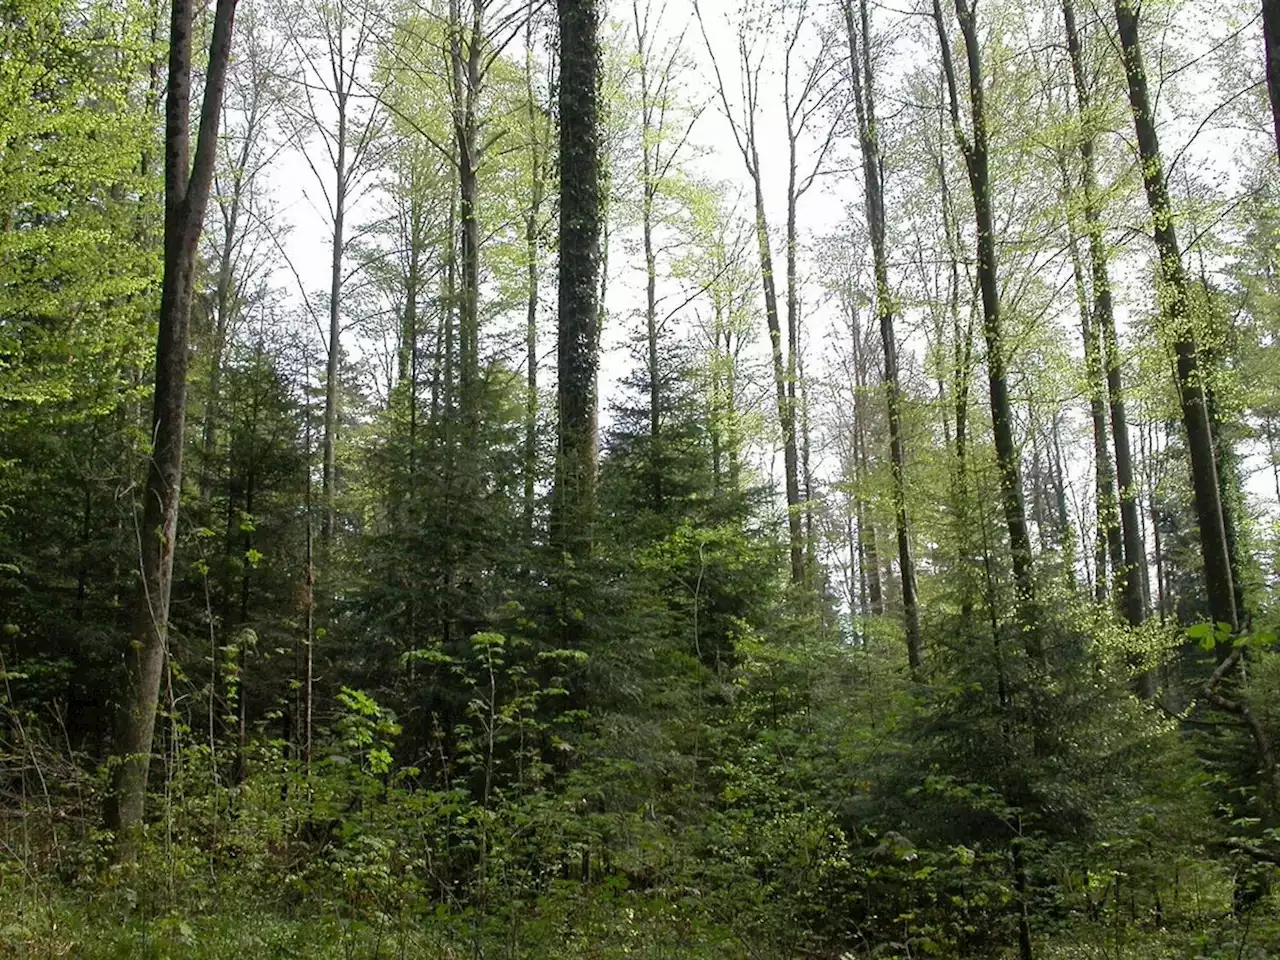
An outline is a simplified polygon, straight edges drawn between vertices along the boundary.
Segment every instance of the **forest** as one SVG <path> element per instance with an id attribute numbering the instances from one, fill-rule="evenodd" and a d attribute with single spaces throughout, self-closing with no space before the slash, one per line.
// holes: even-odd
<path id="1" fill-rule="evenodd" d="M 1036 960 L 1264 960 L 1280 946 L 1280 0 L 305 0 L 0 0 L 0 958 L 846 960 L 937 957 Z"/>

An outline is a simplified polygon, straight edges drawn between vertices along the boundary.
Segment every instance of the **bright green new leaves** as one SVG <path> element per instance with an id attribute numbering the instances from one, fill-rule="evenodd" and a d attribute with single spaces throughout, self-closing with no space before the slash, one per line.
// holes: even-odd
<path id="1" fill-rule="evenodd" d="M 148 238 L 154 212 L 153 151 L 145 64 L 154 54 L 142 40 L 142 23 L 113 5 L 17 0 L 0 11 L 0 249 L 0 401 L 30 405 L 75 401 L 78 409 L 101 412 L 114 404 L 119 380 L 111 372 L 140 363 L 149 299 L 158 278 L 158 252 Z"/>

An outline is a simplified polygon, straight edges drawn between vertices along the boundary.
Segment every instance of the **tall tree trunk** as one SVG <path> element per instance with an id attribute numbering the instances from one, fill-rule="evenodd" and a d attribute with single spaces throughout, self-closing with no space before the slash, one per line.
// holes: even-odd
<path id="1" fill-rule="evenodd" d="M 304 617 L 302 647 L 304 666 L 300 692 L 298 749 L 308 777 L 311 771 L 314 675 L 314 645 L 316 637 L 315 618 L 315 582 L 312 460 L 313 454 L 313 416 L 310 399 L 310 361 L 308 357 L 305 379 L 306 398 L 304 442 L 305 446 L 304 531 L 304 565 L 302 583 L 302 604 Z"/>
<path id="2" fill-rule="evenodd" d="M 810 571 L 806 562 L 805 545 L 807 541 L 802 526 L 808 514 L 807 489 L 802 492 L 803 466 L 800 462 L 797 429 L 798 405 L 797 401 L 800 306 L 797 263 L 798 253 L 797 137 L 792 128 L 792 114 L 788 101 L 785 105 L 788 145 L 788 173 L 785 250 L 787 343 L 785 357 L 786 407 L 788 422 L 784 427 L 784 442 L 789 442 L 792 449 L 791 457 L 795 464 L 795 497 L 793 502 L 789 495 L 788 511 L 793 520 L 789 529 L 792 535 L 793 582 L 801 583 L 805 581 Z M 801 558 L 798 576 L 795 567 L 795 556 L 798 552 Z M 797 530 L 801 530 L 799 543 L 793 538 Z M 786 464 L 786 453 L 784 449 L 784 468 Z"/>
<path id="3" fill-rule="evenodd" d="M 194 3 L 190 0 L 172 0 L 171 9 L 169 64 L 166 96 L 164 261 L 153 406 L 152 455 L 149 465 L 139 534 L 141 582 L 136 601 L 133 629 L 124 653 L 126 672 L 115 723 L 114 761 L 105 812 L 108 826 L 117 832 L 122 856 L 133 857 L 144 814 L 146 790 L 160 684 L 167 657 L 169 607 L 181 485 L 191 300 L 197 248 L 215 165 L 218 127 L 231 45 L 236 0 L 217 0 L 194 161 L 190 164 L 191 57 Z"/>
<path id="4" fill-rule="evenodd" d="M 601 50 L 598 39 L 599 13 L 598 0 L 557 0 L 560 41 L 559 89 L 560 145 L 559 303 L 558 322 L 558 433 L 553 541 L 562 552 L 580 558 L 590 553 L 595 502 L 596 458 L 596 412 L 602 227 L 601 134 L 599 111 Z"/>
<path id="5" fill-rule="evenodd" d="M 1055 498 L 1057 535 L 1058 545 L 1063 557 L 1064 573 L 1069 587 L 1074 591 L 1076 586 L 1076 544 L 1068 509 L 1065 463 L 1061 438 L 1061 426 L 1062 418 L 1059 411 L 1055 411 L 1052 420 L 1051 438 L 1052 452 L 1051 474 Z"/>
<path id="6" fill-rule="evenodd" d="M 983 310 L 993 434 L 1004 516 L 1008 532 L 1016 594 L 1017 615 L 1028 654 L 1038 662 L 1045 658 L 1036 616 L 1032 556 L 1021 484 L 1019 454 L 1013 435 L 1012 411 L 1009 396 L 997 266 L 984 85 L 980 43 L 973 0 L 956 0 L 957 17 L 964 41 L 968 68 L 968 86 L 972 120 L 972 138 L 964 132 L 948 33 L 942 13 L 941 0 L 933 0 L 934 18 L 940 42 L 954 134 L 964 157 L 974 203 L 977 235 L 977 270 Z"/>
<path id="7" fill-rule="evenodd" d="M 459 332 L 459 385 L 462 420 L 471 430 L 478 425 L 479 347 L 479 273 L 478 168 L 479 163 L 477 105 L 482 79 L 482 24 L 483 0 L 473 0 L 470 24 L 464 32 L 458 0 L 451 2 L 451 44 L 454 105 L 453 116 L 458 166 L 460 246 Z"/>
<path id="8" fill-rule="evenodd" d="M 1263 0 L 1263 17 L 1267 83 L 1275 133 L 1278 157 L 1280 157 L 1280 0 Z"/>
<path id="9" fill-rule="evenodd" d="M 651 121 L 651 93 L 648 69 L 648 52 L 645 48 L 646 38 L 637 7 L 635 13 L 637 31 L 642 123 L 641 140 L 642 183 L 641 227 L 646 278 L 645 321 L 646 361 L 648 385 L 649 461 L 651 492 L 654 509 L 661 511 L 664 498 L 663 488 L 661 434 L 661 386 L 659 364 L 657 309 L 657 258 L 654 242 L 654 212 L 658 175 L 654 161 L 654 138 L 662 132 L 653 128 Z"/>
<path id="10" fill-rule="evenodd" d="M 1067 210 L 1068 239 L 1080 316 L 1094 450 L 1096 511 L 1097 525 L 1095 541 L 1095 598 L 1101 602 L 1109 595 L 1111 585 L 1107 572 L 1109 559 L 1112 571 L 1118 576 L 1123 569 L 1123 544 L 1118 513 L 1113 468 L 1108 442 L 1106 403 L 1103 396 L 1102 345 L 1099 328 L 1092 321 L 1092 314 L 1075 232 L 1069 207 L 1071 202 L 1070 181 L 1064 161 L 1062 170 Z"/>
<path id="11" fill-rule="evenodd" d="M 1083 50 L 1075 19 L 1074 0 L 1062 0 L 1064 22 L 1076 96 L 1077 115 L 1081 126 L 1079 145 L 1083 168 L 1084 217 L 1088 236 L 1093 294 L 1094 325 L 1100 337 L 1105 366 L 1111 430 L 1115 454 L 1115 478 L 1117 482 L 1124 566 L 1116 571 L 1124 615 L 1132 626 L 1146 619 L 1149 605 L 1143 577 L 1146 569 L 1146 555 L 1139 517 L 1138 494 L 1132 459 L 1122 374 L 1096 168 L 1095 126 L 1092 115 L 1091 92 L 1085 73 Z"/>
<path id="12" fill-rule="evenodd" d="M 336 454 L 339 393 L 338 385 L 341 354 L 341 300 L 345 244 L 344 233 L 347 196 L 347 139 L 348 123 L 346 94 L 339 92 L 337 116 L 338 133 L 334 163 L 336 178 L 333 208 L 333 227 L 331 239 L 328 344 L 326 372 L 322 467 L 322 513 L 321 539 L 326 549 L 332 540 L 335 524 Z"/>
<path id="13" fill-rule="evenodd" d="M 753 145 L 751 164 L 755 205 L 755 226 L 765 304 L 766 322 L 770 340 L 772 365 L 779 417 L 783 438 L 784 474 L 788 519 L 791 580 L 793 584 L 802 584 L 805 578 L 802 521 L 800 510 L 799 472 L 794 407 L 790 401 L 788 386 L 788 363 L 782 337 L 774 272 L 774 267 L 762 186 L 759 173 L 758 159 Z"/>
<path id="14" fill-rule="evenodd" d="M 1116 0 L 1114 7 L 1137 139 L 1145 192 L 1152 215 L 1154 235 L 1159 261 L 1161 315 L 1167 330 L 1175 338 L 1176 374 L 1191 466 L 1193 491 L 1199 528 L 1210 616 L 1216 621 L 1238 626 L 1227 539 L 1220 496 L 1214 445 L 1191 316 L 1189 288 L 1178 240 L 1159 146 L 1140 43 L 1138 13 L 1131 0 Z"/>
<path id="15" fill-rule="evenodd" d="M 874 264 L 876 310 L 880 321 L 880 333 L 884 358 L 884 379 L 889 431 L 890 458 L 905 632 L 910 671 L 916 677 L 924 666 L 918 605 L 916 575 L 906 501 L 905 456 L 901 412 L 902 402 L 895 328 L 895 302 L 889 286 L 886 244 L 886 215 L 883 178 L 884 164 L 880 149 L 875 114 L 874 81 L 870 51 L 870 22 L 867 0 L 860 0 L 861 49 L 850 0 L 845 0 L 843 7 L 850 52 L 850 66 L 865 185 L 864 196 Z"/>
<path id="16" fill-rule="evenodd" d="M 860 563 L 867 602 L 867 613 L 879 615 L 885 613 L 875 526 L 865 492 L 869 479 L 866 433 L 866 405 L 867 381 L 866 358 L 863 348 L 863 337 L 857 305 L 851 301 L 851 330 L 854 353 L 853 357 L 855 398 L 854 405 L 853 451 L 855 480 L 855 504 Z"/>
<path id="17" fill-rule="evenodd" d="M 233 312 L 234 261 L 242 190 L 242 172 L 247 162 L 249 138 L 241 151 L 239 166 L 235 174 L 231 198 L 224 217 L 222 242 L 219 253 L 218 276 L 215 297 L 214 327 L 210 350 L 207 392 L 202 430 L 199 486 L 202 503 L 207 506 L 212 497 L 213 483 L 210 468 L 216 454 L 218 422 L 221 398 L 221 381 L 228 336 Z"/>
<path id="18" fill-rule="evenodd" d="M 1237 519 L 1243 498 L 1240 471 L 1234 447 L 1226 437 L 1226 433 L 1216 392 L 1211 384 L 1205 387 L 1205 403 L 1213 439 L 1213 446 L 1229 567 L 1232 579 L 1233 595 L 1237 617 L 1241 626 L 1247 626 L 1250 618 L 1244 591 L 1244 558 L 1241 553 L 1239 528 Z M 1213 362 L 1208 356 L 1201 362 L 1211 366 Z"/>
<path id="19" fill-rule="evenodd" d="M 801 510 L 794 393 L 793 359 L 787 356 L 783 343 L 772 252 L 764 196 L 756 126 L 759 100 L 759 70 L 749 63 L 745 42 L 740 42 L 739 53 L 742 58 L 744 101 L 742 123 L 734 120 L 726 85 L 717 63 L 698 1 L 694 0 L 693 6 L 716 74 L 718 94 L 753 186 L 755 229 L 770 346 L 779 421 L 783 440 L 785 492 L 787 501 L 791 581 L 793 585 L 803 584 L 806 577 Z M 788 194 L 789 220 L 788 241 L 794 241 L 795 165 L 795 138 L 790 136 L 791 184 Z M 788 130 L 793 119 L 787 101 Z"/>
<path id="20" fill-rule="evenodd" d="M 531 191 L 529 206 L 525 214 L 526 280 L 526 380 L 523 464 L 523 518 L 528 543 L 533 542 L 537 465 L 538 369 L 538 318 L 540 279 L 539 219 L 545 189 L 543 169 L 545 144 L 539 136 L 542 123 L 534 95 L 533 76 L 533 18 L 529 18 L 526 28 L 526 60 L 525 69 Z"/>

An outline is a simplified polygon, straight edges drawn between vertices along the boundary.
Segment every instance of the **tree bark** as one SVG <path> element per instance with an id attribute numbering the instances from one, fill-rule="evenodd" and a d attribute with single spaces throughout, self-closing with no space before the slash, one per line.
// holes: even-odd
<path id="1" fill-rule="evenodd" d="M 113 766 L 105 813 L 108 827 L 116 831 L 122 857 L 135 856 L 143 817 L 159 690 L 167 655 L 169 605 L 181 488 L 190 316 L 195 258 L 215 165 L 218 128 L 232 38 L 236 0 L 217 0 L 194 161 L 189 164 L 193 0 L 172 0 L 165 119 L 165 193 L 164 260 L 153 407 L 152 454 L 148 470 L 140 530 L 140 582 L 132 632 L 125 650 L 125 681 L 116 716 Z"/>
<path id="2" fill-rule="evenodd" d="M 874 83 L 870 52 L 870 22 L 867 0 L 860 0 L 860 26 L 862 47 L 859 51 L 859 27 L 855 24 L 851 1 L 845 0 L 843 7 L 850 52 L 850 66 L 864 177 L 864 196 L 874 264 L 876 308 L 884 357 L 884 380 L 888 419 L 891 470 L 906 642 L 910 672 L 917 677 L 924 666 L 918 604 L 916 575 L 906 503 L 905 455 L 901 415 L 902 397 L 898 367 L 894 298 L 889 286 L 886 244 L 886 215 L 883 178 L 884 166 L 879 144 L 874 105 Z"/>
<path id="3" fill-rule="evenodd" d="M 1178 240 L 1161 156 L 1140 43 L 1138 13 L 1131 0 L 1116 0 L 1114 7 L 1136 134 L 1145 191 L 1153 221 L 1154 235 L 1159 261 L 1161 314 L 1167 330 L 1174 338 L 1177 380 L 1191 466 L 1193 492 L 1200 534 L 1206 588 L 1210 614 L 1215 621 L 1238 626 L 1228 546 L 1221 502 L 1213 438 L 1192 323 L 1189 288 Z"/>
<path id="4" fill-rule="evenodd" d="M 553 541 L 563 553 L 580 558 L 590 553 L 595 500 L 597 429 L 596 411 L 602 227 L 601 136 L 599 112 L 601 51 L 598 39 L 599 0 L 557 0 L 560 41 L 559 88 L 560 148 L 559 301 L 558 332 L 558 437 L 554 508 Z"/>

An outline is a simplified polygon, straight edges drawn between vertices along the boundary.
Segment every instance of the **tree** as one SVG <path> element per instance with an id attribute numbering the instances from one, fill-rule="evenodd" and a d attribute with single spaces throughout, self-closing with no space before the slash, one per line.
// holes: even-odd
<path id="1" fill-rule="evenodd" d="M 1280 0 L 1263 0 L 1262 8 L 1266 74 L 1269 97 L 1275 130 L 1278 158 L 1280 158 Z"/>
<path id="2" fill-rule="evenodd" d="M 1083 167 L 1082 189 L 1093 293 L 1093 319 L 1097 338 L 1094 350 L 1106 358 L 1105 368 L 1112 437 L 1114 443 L 1116 480 L 1119 486 L 1119 504 L 1124 566 L 1117 574 L 1122 600 L 1122 610 L 1129 623 L 1135 626 L 1144 620 L 1149 607 L 1141 575 L 1146 567 L 1146 555 L 1138 517 L 1137 490 L 1134 472 L 1113 303 L 1109 266 L 1101 218 L 1092 95 L 1086 75 L 1083 48 L 1076 22 L 1073 0 L 1063 0 L 1062 9 L 1075 95 L 1076 114 L 1080 124 L 1078 147 Z"/>
<path id="3" fill-rule="evenodd" d="M 221 408 L 221 381 L 227 349 L 238 324 L 263 295 L 263 280 L 274 254 L 275 237 L 264 174 L 281 149 L 274 127 L 280 92 L 276 81 L 283 63 L 284 43 L 270 35 L 257 7 L 239 12 L 242 54 L 230 65 L 221 146 L 212 189 L 213 215 L 205 236 L 212 235 L 212 249 L 206 256 L 215 279 L 210 304 L 200 303 L 208 317 L 206 379 L 201 432 L 200 483 L 201 500 L 207 503 L 212 495 L 213 477 L 209 469 L 217 453 Z"/>
<path id="4" fill-rule="evenodd" d="M 325 396 L 322 466 L 322 509 L 321 542 L 326 549 L 334 537 L 336 514 L 335 506 L 343 320 L 343 292 L 350 278 L 345 266 L 350 242 L 347 219 L 350 208 L 358 199 L 378 161 L 379 138 L 386 118 L 377 105 L 379 94 L 366 91 L 364 74 L 373 51 L 378 14 L 373 5 L 353 0 L 328 0 L 316 7 L 292 3 L 284 8 L 282 19 L 298 59 L 297 97 L 288 101 L 293 137 L 300 147 L 312 132 L 320 137 L 328 167 L 325 173 L 305 148 L 301 152 L 322 193 L 330 229 L 330 273 L 326 345 Z"/>
<path id="5" fill-rule="evenodd" d="M 682 33 L 662 46 L 653 35 L 661 29 L 665 6 L 655 13 L 651 0 L 642 8 L 637 0 L 632 1 L 632 20 L 639 78 L 641 227 L 645 274 L 644 337 L 649 399 L 649 438 L 654 509 L 661 509 L 664 492 L 662 487 L 664 447 L 662 435 L 663 381 L 659 371 L 660 335 L 667 319 L 659 319 L 658 273 L 664 200 L 674 191 L 670 178 L 678 172 L 676 165 L 688 144 L 690 134 L 701 110 L 682 111 L 675 90 L 678 71 L 683 67 Z"/>
<path id="6" fill-rule="evenodd" d="M 122 838 L 124 855 L 132 853 L 142 823 L 160 683 L 166 660 L 170 595 L 181 488 L 186 403 L 189 329 L 196 254 L 216 162 L 218 127 L 231 47 L 236 0 L 219 0 L 216 6 L 194 160 L 190 160 L 190 108 L 194 4 L 189 0 L 172 0 L 168 76 L 166 83 L 164 265 L 157 346 L 151 458 L 146 482 L 140 531 L 140 584 L 135 605 L 134 628 L 125 652 L 125 680 L 117 713 L 112 780 L 107 803 L 107 823 Z"/>
<path id="7" fill-rule="evenodd" d="M 1116 0 L 1114 7 L 1147 202 L 1151 212 L 1158 263 L 1160 310 L 1166 332 L 1172 338 L 1176 361 L 1176 377 L 1189 456 L 1210 615 L 1215 621 L 1237 626 L 1237 611 L 1213 438 L 1193 320 L 1190 289 L 1182 257 L 1159 144 L 1140 41 L 1138 11 L 1131 0 Z"/>
<path id="8" fill-rule="evenodd" d="M 755 226 L 766 321 L 770 339 L 779 424 L 782 432 L 792 583 L 798 585 L 807 582 L 796 402 L 800 298 L 797 267 L 798 241 L 797 207 L 800 199 L 812 188 L 825 166 L 839 123 L 839 113 L 829 110 L 836 88 L 832 75 L 839 66 L 838 59 L 826 56 L 827 33 L 819 34 L 822 51 L 802 63 L 799 40 L 811 23 L 807 0 L 801 0 L 775 11 L 756 8 L 738 25 L 736 65 L 742 76 L 743 101 L 734 108 L 699 5 L 694 6 L 716 79 L 717 95 L 753 188 Z M 767 44 L 758 46 L 752 34 L 762 29 L 767 37 L 773 28 L 775 15 L 782 18 L 784 32 L 783 111 L 788 149 L 786 225 L 787 332 L 784 341 L 761 158 L 762 73 L 768 56 Z M 824 120 L 830 121 L 817 138 L 809 171 L 800 170 L 801 143 L 807 132 Z"/>
<path id="9" fill-rule="evenodd" d="M 1017 596 L 1018 618 L 1027 648 L 1034 659 L 1042 659 L 1044 651 L 1035 631 L 1033 561 L 1021 484 L 1019 454 L 1014 440 L 1007 374 L 1007 351 L 1002 324 L 989 153 L 988 121 L 986 116 L 982 55 L 973 0 L 956 0 L 956 12 L 966 55 L 972 134 L 965 133 L 950 42 L 940 0 L 933 0 L 934 20 L 939 40 L 953 132 L 965 161 L 975 210 L 978 284 L 981 295 L 993 432 L 1004 517 L 1008 533 Z"/>
<path id="10" fill-rule="evenodd" d="M 904 620 L 909 663 L 913 675 L 918 675 L 923 665 L 923 656 L 915 569 L 906 502 L 906 472 L 902 422 L 902 393 L 898 369 L 894 298 L 890 286 L 885 235 L 886 225 L 884 162 L 881 152 L 875 112 L 875 92 L 870 45 L 870 18 L 866 0 L 860 0 L 860 25 L 855 25 L 851 0 L 845 0 L 843 7 L 850 52 L 850 70 L 864 176 L 864 199 L 874 265 L 875 299 L 884 358 L 884 377 L 887 408 L 896 536 L 898 549 Z"/>
<path id="11" fill-rule="evenodd" d="M 598 335 L 602 215 L 599 12 L 596 0 L 557 0 L 559 31 L 559 163 L 560 187 L 558 347 L 558 432 L 552 539 L 558 549 L 579 560 L 591 551 L 596 476 Z"/>

